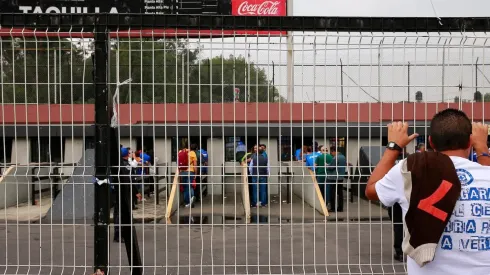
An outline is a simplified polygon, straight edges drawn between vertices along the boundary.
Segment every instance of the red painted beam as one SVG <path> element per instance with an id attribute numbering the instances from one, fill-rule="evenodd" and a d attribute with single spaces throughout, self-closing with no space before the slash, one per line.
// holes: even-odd
<path id="1" fill-rule="evenodd" d="M 347 103 L 342 104 L 328 103 L 292 103 L 236 103 L 212 104 L 204 103 L 197 104 L 121 104 L 118 109 L 120 124 L 125 125 L 144 123 L 148 124 L 181 123 L 185 124 L 212 123 L 224 123 L 228 124 L 237 123 L 327 123 L 378 123 L 398 120 L 411 121 L 429 121 L 434 114 L 446 108 L 457 108 L 459 104 L 453 103 Z M 7 125 L 44 124 L 94 124 L 94 105 L 90 104 L 49 104 L 36 105 L 32 104 L 4 104 L 0 109 L 0 122 Z M 462 109 L 471 119 L 477 121 L 490 121 L 490 103 L 462 103 Z"/>

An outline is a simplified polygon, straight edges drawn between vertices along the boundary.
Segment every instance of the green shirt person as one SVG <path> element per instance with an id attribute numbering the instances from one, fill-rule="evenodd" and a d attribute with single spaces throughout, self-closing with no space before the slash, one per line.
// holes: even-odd
<path id="1" fill-rule="evenodd" d="M 327 173 L 327 166 L 332 163 L 333 157 L 333 156 L 328 153 L 324 152 L 322 152 L 322 154 L 317 157 L 315 161 L 316 170 L 315 168 L 316 175 L 320 175 L 325 176 Z"/>
<path id="2" fill-rule="evenodd" d="M 324 146 L 320 146 L 320 150 L 321 154 L 316 158 L 315 163 L 315 167 L 316 179 L 322 195 L 324 199 L 325 203 L 327 203 L 330 199 L 330 188 L 326 186 L 327 174 L 327 169 L 328 165 L 332 163 L 333 157 L 332 155 L 328 153 L 326 147 Z"/>

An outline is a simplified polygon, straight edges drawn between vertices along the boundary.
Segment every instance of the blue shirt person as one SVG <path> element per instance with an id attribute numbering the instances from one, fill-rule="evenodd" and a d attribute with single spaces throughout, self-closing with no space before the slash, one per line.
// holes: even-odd
<path id="1" fill-rule="evenodd" d="M 328 170 L 327 181 L 330 185 L 330 203 L 331 207 L 330 211 L 334 211 L 343 212 L 343 181 L 346 174 L 346 170 L 347 162 L 345 157 L 342 153 L 338 152 L 335 147 L 331 147 L 330 150 L 331 153 L 334 157 L 330 165 L 328 165 L 327 172 Z"/>
<path id="2" fill-rule="evenodd" d="M 315 161 L 317 157 L 322 153 L 318 152 L 312 152 L 306 156 L 306 165 L 309 169 L 314 171 L 315 169 Z"/>
<path id="3" fill-rule="evenodd" d="M 250 195 L 251 199 L 251 206 L 254 207 L 266 206 L 268 204 L 267 191 L 267 182 L 270 171 L 269 161 L 261 146 L 260 148 L 259 146 L 258 153 L 253 154 L 250 162 L 249 171 L 251 178 L 252 176 L 251 193 Z"/>
<path id="4" fill-rule="evenodd" d="M 301 161 L 301 158 L 302 148 L 300 148 L 296 150 L 295 153 L 295 160 L 297 161 Z"/>
<path id="5" fill-rule="evenodd" d="M 201 168 L 201 174 L 207 174 L 208 170 L 207 164 L 208 162 L 208 154 L 206 150 L 205 149 L 201 149 L 197 151 L 197 158 L 199 162 L 199 164 Z"/>

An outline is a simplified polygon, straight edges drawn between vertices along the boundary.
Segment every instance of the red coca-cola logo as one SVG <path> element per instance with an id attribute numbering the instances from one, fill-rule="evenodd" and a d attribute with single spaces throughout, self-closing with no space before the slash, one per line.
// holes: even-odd
<path id="1" fill-rule="evenodd" d="M 285 15 L 285 0 L 233 0 L 233 15 L 248 16 L 281 16 Z"/>

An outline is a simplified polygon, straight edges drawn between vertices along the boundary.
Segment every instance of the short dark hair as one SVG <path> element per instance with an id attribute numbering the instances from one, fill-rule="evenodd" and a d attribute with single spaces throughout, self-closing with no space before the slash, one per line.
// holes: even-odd
<path id="1" fill-rule="evenodd" d="M 190 150 L 195 151 L 196 151 L 198 147 L 197 144 L 193 143 L 192 145 L 191 143 Z"/>
<path id="2" fill-rule="evenodd" d="M 318 146 L 318 151 L 321 151 L 322 150 L 324 146 L 323 145 L 319 145 L 321 146 Z"/>
<path id="3" fill-rule="evenodd" d="M 472 133 L 472 126 L 471 122 L 464 112 L 456 109 L 445 109 L 434 116 L 431 121 L 430 128 L 430 134 L 432 145 L 436 151 L 442 151 L 466 149 L 468 148 L 470 141 L 470 136 Z"/>
<path id="4" fill-rule="evenodd" d="M 331 146 L 330 148 L 330 152 L 337 152 L 337 151 L 335 146 Z"/>
<path id="5" fill-rule="evenodd" d="M 313 150 L 312 146 L 308 146 L 307 149 L 308 154 L 309 153 L 312 152 L 312 148 Z"/>
<path id="6" fill-rule="evenodd" d="M 260 144 L 261 147 L 267 148 L 265 144 Z"/>

